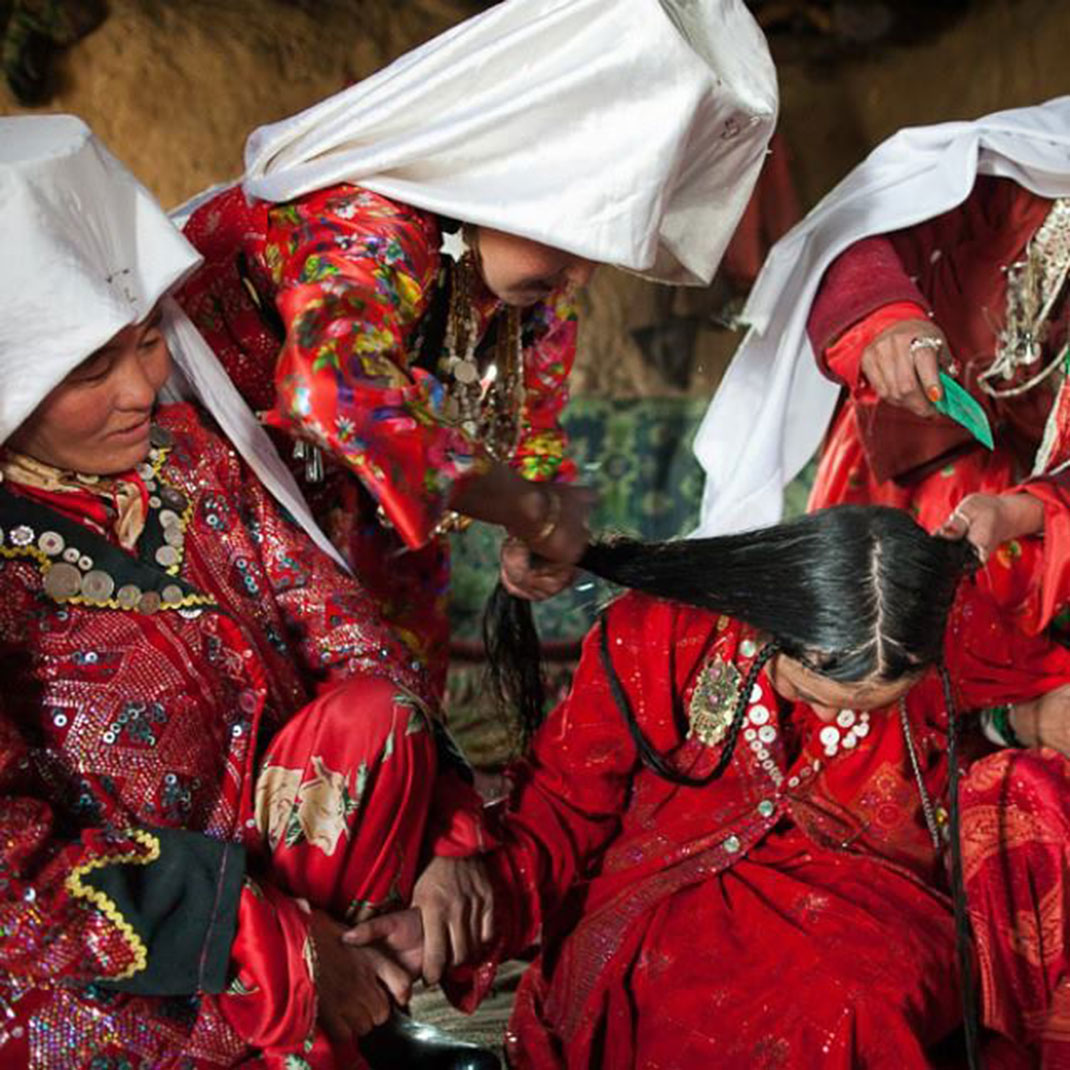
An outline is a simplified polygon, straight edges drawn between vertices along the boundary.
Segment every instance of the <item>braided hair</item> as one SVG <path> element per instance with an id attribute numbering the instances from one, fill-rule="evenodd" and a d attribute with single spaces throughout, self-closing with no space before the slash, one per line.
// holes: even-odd
<path id="1" fill-rule="evenodd" d="M 779 649 L 775 642 L 766 643 L 756 656 L 737 693 L 736 703 L 717 763 L 711 771 L 702 777 L 692 777 L 677 770 L 655 749 L 639 725 L 630 701 L 613 664 L 610 650 L 607 619 L 604 614 L 599 620 L 600 638 L 600 657 L 614 700 L 624 717 L 643 764 L 661 778 L 680 785 L 690 787 L 703 787 L 718 779 L 726 770 L 730 764 L 746 713 L 748 698 L 763 668 Z"/>

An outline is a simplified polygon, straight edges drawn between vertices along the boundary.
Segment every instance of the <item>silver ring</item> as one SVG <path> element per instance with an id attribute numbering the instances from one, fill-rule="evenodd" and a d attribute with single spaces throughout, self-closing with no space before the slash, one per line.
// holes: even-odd
<path id="1" fill-rule="evenodd" d="M 960 511 L 959 507 L 956 507 L 951 514 L 952 518 L 956 518 L 964 524 L 967 531 L 968 531 L 971 525 L 971 518 Z"/>
<path id="2" fill-rule="evenodd" d="M 931 350 L 937 353 L 941 351 L 944 345 L 944 340 L 936 336 L 920 336 L 912 339 L 909 344 L 910 353 L 914 354 L 923 350 Z"/>

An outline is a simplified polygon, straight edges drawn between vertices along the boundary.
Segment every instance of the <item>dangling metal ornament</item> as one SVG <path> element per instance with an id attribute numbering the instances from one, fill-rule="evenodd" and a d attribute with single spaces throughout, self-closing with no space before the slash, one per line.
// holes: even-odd
<path id="1" fill-rule="evenodd" d="M 978 387 L 990 396 L 1000 398 L 1019 396 L 1039 385 L 1060 368 L 1066 354 L 1065 346 L 1039 371 L 1022 382 L 1011 384 L 1020 370 L 1032 368 L 1041 359 L 1054 306 L 1065 289 L 1070 267 L 1070 199 L 1060 198 L 1055 200 L 1046 218 L 1027 245 L 1024 258 L 1007 268 L 1006 311 L 1004 325 L 998 336 L 996 355 L 989 367 L 978 376 Z"/>

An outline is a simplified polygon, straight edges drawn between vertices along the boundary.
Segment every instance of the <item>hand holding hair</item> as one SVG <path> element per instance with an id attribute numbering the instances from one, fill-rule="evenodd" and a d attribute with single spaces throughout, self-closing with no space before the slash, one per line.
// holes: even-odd
<path id="1" fill-rule="evenodd" d="M 542 601 L 557 595 L 573 581 L 577 571 L 574 565 L 551 562 L 533 553 L 524 542 L 513 536 L 508 536 L 502 543 L 500 555 L 500 575 L 502 586 L 513 596 L 531 601 Z"/>
<path id="2" fill-rule="evenodd" d="M 453 509 L 471 518 L 504 527 L 510 536 L 521 541 L 546 561 L 571 565 L 578 561 L 590 540 L 589 518 L 596 499 L 596 493 L 589 487 L 537 482 L 523 478 L 507 465 L 496 461 L 482 474 L 460 481 L 451 495 L 450 504 Z"/>
<path id="3" fill-rule="evenodd" d="M 977 550 L 982 562 L 986 561 L 993 551 L 1010 540 L 1042 533 L 1044 528 L 1044 506 L 1040 500 L 1025 492 L 995 495 L 977 493 L 969 495 L 962 500 L 934 534 L 952 540 L 967 539 Z"/>

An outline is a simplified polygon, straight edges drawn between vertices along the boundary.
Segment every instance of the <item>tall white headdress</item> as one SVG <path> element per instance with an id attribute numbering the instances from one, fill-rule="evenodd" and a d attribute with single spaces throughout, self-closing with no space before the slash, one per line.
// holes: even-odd
<path id="1" fill-rule="evenodd" d="M 171 223 L 156 201 L 93 135 L 80 118 L 60 115 L 0 118 L 0 305 L 0 443 L 6 440 L 70 371 L 124 327 L 142 321 L 163 299 L 164 326 L 178 370 L 176 389 L 192 391 L 267 487 L 327 553 L 341 560 L 313 519 L 288 469 L 208 346 L 178 306 L 165 295 L 201 262 L 197 253 Z"/>
<path id="2" fill-rule="evenodd" d="M 782 491 L 817 451 L 835 408 L 839 387 L 819 373 L 805 327 L 821 278 L 833 259 L 857 240 L 911 226 L 954 208 L 969 196 L 978 174 L 1008 177 L 1042 197 L 1070 197 L 1070 97 L 1060 97 L 1040 105 L 999 112 L 980 119 L 904 129 L 879 146 L 770 251 L 742 315 L 750 327 L 711 403 L 694 442 L 695 454 L 707 473 L 698 535 L 713 535 L 776 523 L 782 513 Z"/>
<path id="3" fill-rule="evenodd" d="M 278 202 L 337 183 L 352 182 L 402 202 L 475 224 L 485 225 L 670 283 L 709 283 L 751 193 L 777 116 L 776 77 L 763 36 L 741 0 L 507 0 L 395 61 L 382 71 L 289 119 L 256 130 L 247 143 L 244 187 L 249 196 Z"/>

